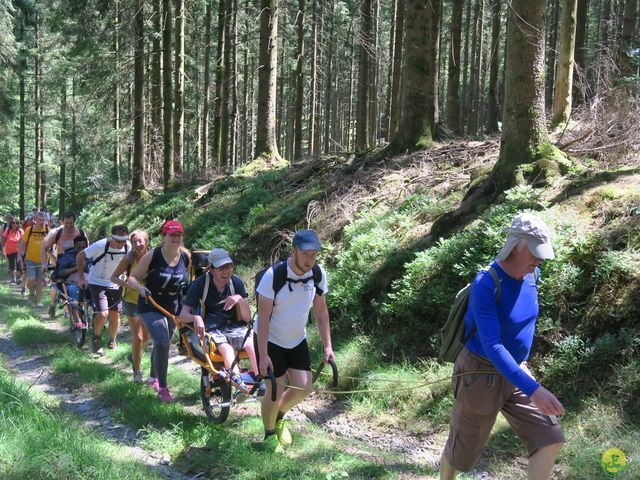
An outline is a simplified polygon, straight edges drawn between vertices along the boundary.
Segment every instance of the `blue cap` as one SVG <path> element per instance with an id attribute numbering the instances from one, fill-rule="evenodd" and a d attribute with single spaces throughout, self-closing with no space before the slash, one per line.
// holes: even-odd
<path id="1" fill-rule="evenodd" d="M 307 229 L 296 232 L 293 238 L 292 245 L 297 248 L 304 251 L 309 250 L 321 250 L 321 245 L 316 233 L 314 230 Z"/>

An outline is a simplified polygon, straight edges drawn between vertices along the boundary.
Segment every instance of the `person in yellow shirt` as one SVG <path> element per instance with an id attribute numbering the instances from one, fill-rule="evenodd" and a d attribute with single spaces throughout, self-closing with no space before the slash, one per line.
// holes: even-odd
<path id="1" fill-rule="evenodd" d="M 126 282 L 126 278 L 122 279 L 119 277 L 123 274 L 129 275 L 135 268 L 142 257 L 147 253 L 149 244 L 149 233 L 143 230 L 136 229 L 130 235 L 130 242 L 132 246 L 132 250 L 126 255 L 122 259 L 114 271 L 111 277 L 112 282 L 125 288 L 123 299 L 123 312 L 126 316 L 132 333 L 132 352 L 127 356 L 133 367 L 133 380 L 138 383 L 143 383 L 144 381 L 141 369 L 141 358 L 144 347 L 148 341 L 149 337 L 149 333 L 140 318 L 137 307 L 139 293 L 137 289 L 128 286 Z"/>
<path id="2" fill-rule="evenodd" d="M 19 247 L 18 258 L 22 261 L 27 273 L 27 285 L 29 292 L 27 303 L 31 303 L 39 307 L 43 307 L 40 299 L 42 289 L 44 282 L 44 272 L 41 268 L 41 250 L 42 244 L 50 229 L 45 225 L 46 215 L 40 211 L 34 214 L 34 222 L 32 226 L 27 227 L 19 243 Z"/>

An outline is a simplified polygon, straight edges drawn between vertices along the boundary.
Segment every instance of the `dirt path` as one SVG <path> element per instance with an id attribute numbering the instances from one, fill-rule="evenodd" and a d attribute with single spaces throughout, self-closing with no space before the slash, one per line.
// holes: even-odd
<path id="1" fill-rule="evenodd" d="M 86 385 L 79 389 L 70 389 L 62 376 L 54 376 L 53 371 L 48 359 L 16 344 L 5 324 L 0 324 L 0 352 L 6 357 L 5 366 L 18 380 L 29 386 L 29 388 L 46 394 L 59 403 L 61 407 L 82 419 L 84 426 L 118 443 L 128 457 L 135 459 L 149 466 L 164 478 L 172 480 L 188 480 L 199 476 L 186 476 L 171 466 L 169 457 L 160 453 L 147 451 L 138 445 L 140 439 L 136 432 L 125 425 L 116 421 L 110 416 L 106 405 L 95 399 L 91 387 Z M 49 321 L 45 309 L 32 309 L 50 329 L 66 333 L 66 328 L 56 321 Z M 19 291 L 14 288 L 14 293 L 19 297 Z"/>

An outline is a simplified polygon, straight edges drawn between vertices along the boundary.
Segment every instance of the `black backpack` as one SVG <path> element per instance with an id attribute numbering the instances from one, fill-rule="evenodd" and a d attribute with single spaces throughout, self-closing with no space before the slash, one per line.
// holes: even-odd
<path id="1" fill-rule="evenodd" d="M 257 301 L 259 296 L 257 289 L 260 282 L 265 273 L 268 269 L 273 267 L 273 276 L 274 304 L 275 302 L 275 297 L 286 283 L 289 287 L 291 292 L 291 283 L 302 283 L 306 284 L 309 280 L 313 279 L 317 296 L 322 296 L 323 292 L 319 285 L 322 279 L 322 272 L 317 262 L 312 269 L 312 276 L 301 279 L 294 280 L 296 279 L 287 278 L 287 259 L 276 262 L 276 263 L 257 272 L 255 276 L 255 280 L 254 289 Z"/>
<path id="2" fill-rule="evenodd" d="M 125 242 L 124 247 L 124 252 L 109 252 L 109 246 L 110 240 L 108 239 L 106 240 L 104 252 L 97 257 L 92 261 L 92 265 L 94 265 L 94 266 L 99 262 L 108 254 L 113 258 L 114 255 L 127 255 L 128 251 L 128 243 Z"/>

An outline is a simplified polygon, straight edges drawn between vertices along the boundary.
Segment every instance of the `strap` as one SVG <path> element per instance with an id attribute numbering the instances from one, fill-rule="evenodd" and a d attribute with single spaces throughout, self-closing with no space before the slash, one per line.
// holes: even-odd
<path id="1" fill-rule="evenodd" d="M 501 283 L 497 273 L 493 267 L 489 265 L 484 270 L 488 271 L 495 283 L 496 287 L 496 304 L 499 304 L 501 299 Z M 470 331 L 463 339 L 462 343 L 465 345 L 475 334 L 477 330 L 477 326 L 474 322 L 474 324 Z"/>
<path id="2" fill-rule="evenodd" d="M 200 300 L 201 310 L 201 316 L 204 322 L 204 319 L 206 315 L 206 308 L 205 304 L 209 289 L 210 283 L 210 274 L 209 272 L 205 272 L 205 283 L 203 291 L 203 293 Z"/>

